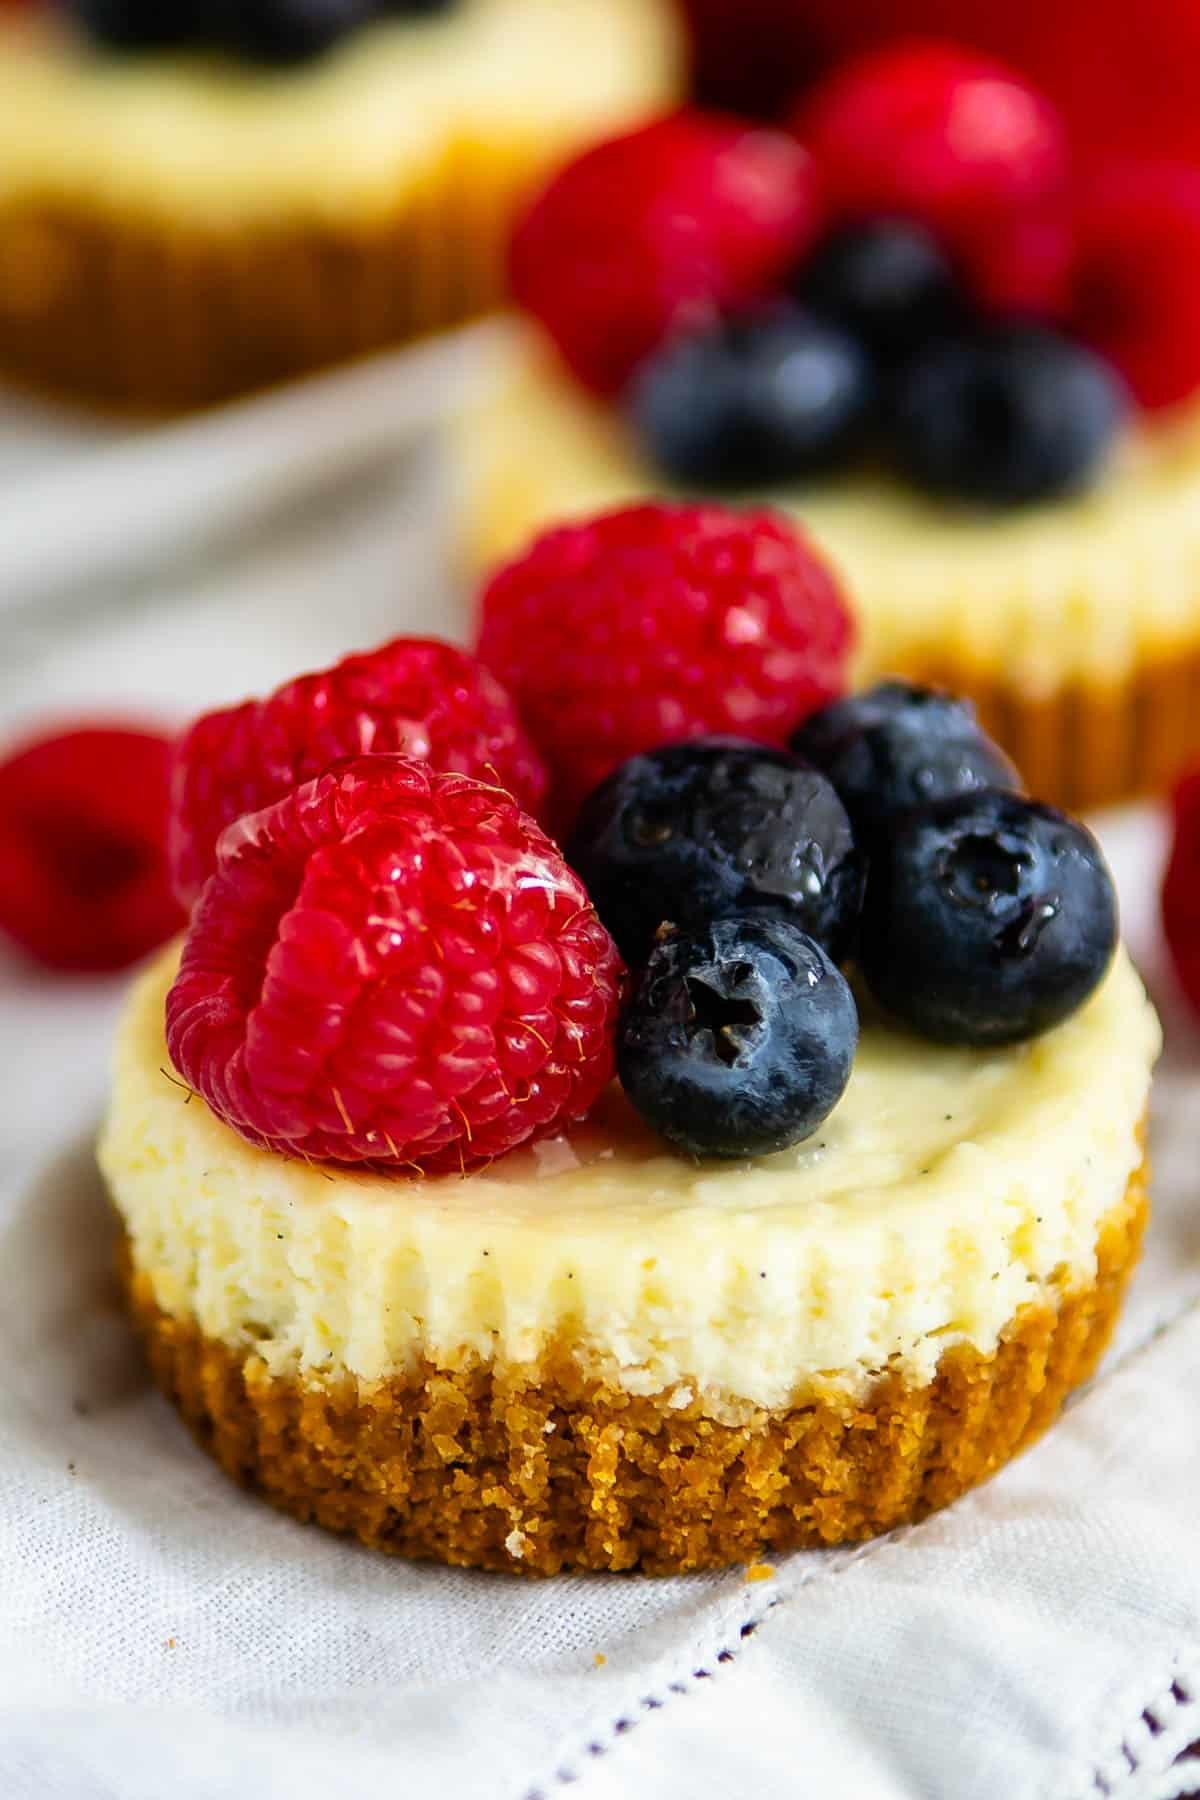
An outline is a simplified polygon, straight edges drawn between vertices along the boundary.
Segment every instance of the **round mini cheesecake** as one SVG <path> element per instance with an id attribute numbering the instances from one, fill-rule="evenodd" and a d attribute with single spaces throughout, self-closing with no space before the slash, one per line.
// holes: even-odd
<path id="1" fill-rule="evenodd" d="M 71 31 L 49 5 L 23 9 L 0 24 L 0 365 L 10 374 L 69 393 L 137 408 L 179 408 L 204 404 L 461 320 L 497 302 L 503 289 L 504 245 L 513 211 L 544 172 L 582 143 L 669 104 L 683 79 L 679 26 L 663 0 L 453 0 L 428 16 L 396 17 L 350 32 L 324 54 L 298 66 L 266 67 L 216 53 L 102 50 Z"/>
<path id="2" fill-rule="evenodd" d="M 778 506 L 799 520 L 854 594 L 860 679 L 894 673 L 961 691 L 975 701 L 986 727 L 1020 764 L 1030 790 L 1071 808 L 1099 805 L 1162 788 L 1200 747 L 1200 404 L 1193 402 L 1167 416 L 1146 416 L 1126 430 L 1108 469 L 1088 492 L 1016 511 L 948 505 L 881 471 L 866 470 L 790 487 L 754 488 L 752 503 Z M 589 396 L 530 331 L 514 335 L 489 390 L 456 426 L 454 445 L 464 537 L 470 564 L 478 571 L 509 555 L 549 522 L 673 490 L 617 407 Z"/>
<path id="3" fill-rule="evenodd" d="M 1092 1371 L 1109 1334 L 1145 1221 L 1142 1128 L 1159 1032 L 1150 1004 L 1123 951 L 1087 1005 L 1045 1036 L 1008 1050 L 946 1048 L 910 1036 L 866 1012 L 848 1090 L 815 1136 L 787 1152 L 729 1163 L 696 1163 L 670 1153 L 638 1120 L 615 1086 L 585 1123 L 465 1176 L 417 1179 L 310 1167 L 244 1142 L 172 1076 L 163 1035 L 164 998 L 177 966 L 172 950 L 137 985 L 118 1037 L 113 1101 L 99 1156 L 124 1229 L 123 1260 L 132 1306 L 159 1382 L 225 1469 L 287 1510 L 401 1555 L 544 1573 L 568 1567 L 681 1571 L 751 1559 L 763 1550 L 861 1539 L 931 1511 L 986 1477 L 1053 1420 L 1065 1394 Z"/>

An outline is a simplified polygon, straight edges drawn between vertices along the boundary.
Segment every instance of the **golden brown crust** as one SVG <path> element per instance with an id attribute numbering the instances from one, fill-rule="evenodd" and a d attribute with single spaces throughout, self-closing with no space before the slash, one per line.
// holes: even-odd
<path id="1" fill-rule="evenodd" d="M 1037 697 L 997 676 L 942 661 L 891 671 L 963 694 L 974 702 L 984 725 L 1015 761 L 1031 794 L 1072 811 L 1083 811 L 1165 791 L 1185 767 L 1200 758 L 1200 647 L 1187 645 L 1134 669 L 1117 684 L 1107 687 L 1072 683 Z"/>
<path id="2" fill-rule="evenodd" d="M 498 304 L 504 292 L 504 248 L 513 212 L 537 174 L 529 153 L 464 142 L 448 148 L 436 171 L 386 217 L 319 228 L 300 222 L 205 232 L 110 214 L 15 202 L 0 210 L 0 368 L 31 385 L 130 411 L 168 412 L 204 406 L 461 322 Z"/>
<path id="3" fill-rule="evenodd" d="M 1090 1375 L 1109 1337 L 1140 1242 L 1148 1208 L 1143 1170 L 1100 1228 L 1096 1282 L 1020 1311 L 991 1357 L 961 1346 L 945 1353 L 933 1384 L 917 1388 L 890 1374 L 860 1403 L 825 1401 L 731 1425 L 706 1417 L 701 1401 L 673 1409 L 660 1397 L 635 1397 L 582 1373 L 565 1350 L 547 1358 L 538 1372 L 422 1367 L 410 1376 L 370 1385 L 273 1377 L 257 1354 L 202 1336 L 193 1323 L 168 1316 L 156 1306 L 149 1281 L 125 1254 L 126 1289 L 158 1383 L 226 1472 L 289 1512 L 396 1554 L 488 1568 L 552 1574 L 567 1567 L 666 1573 L 752 1561 L 761 1552 L 866 1538 L 927 1514 L 983 1481 L 1053 1421 L 1067 1393 Z"/>

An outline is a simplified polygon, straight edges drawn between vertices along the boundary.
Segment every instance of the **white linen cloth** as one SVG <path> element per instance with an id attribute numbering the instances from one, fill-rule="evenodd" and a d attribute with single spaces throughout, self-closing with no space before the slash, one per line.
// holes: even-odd
<path id="1" fill-rule="evenodd" d="M 1157 1208 L 1146 1255 L 1113 1356 L 1048 1437 L 983 1490 L 920 1526 L 850 1552 L 781 1557 L 770 1580 L 748 1584 L 743 1571 L 673 1580 L 575 1576 L 540 1582 L 405 1566 L 289 1522 L 228 1484 L 149 1385 L 120 1313 L 109 1272 L 110 1232 L 90 1153 L 120 985 L 41 981 L 13 962 L 0 965 L 0 1789 L 5 1800 L 319 1800 L 373 1794 L 456 1800 L 927 1800 L 1160 1800 L 1200 1792 L 1200 1763 L 1176 1761 L 1200 1729 L 1200 1051 L 1176 1017 L 1156 1120 Z M 456 629 L 458 614 L 435 580 L 436 512 L 420 482 L 405 504 L 387 481 L 292 520 L 282 543 L 259 538 L 219 564 L 148 590 L 122 613 L 75 620 L 70 638 L 26 627 L 18 655 L 0 659 L 0 729 L 49 711 L 135 704 L 168 717 L 243 694 L 304 666 L 405 628 Z M 1162 831 L 1151 813 L 1123 817 L 1109 831 L 1136 950 L 1161 990 L 1153 901 Z"/>

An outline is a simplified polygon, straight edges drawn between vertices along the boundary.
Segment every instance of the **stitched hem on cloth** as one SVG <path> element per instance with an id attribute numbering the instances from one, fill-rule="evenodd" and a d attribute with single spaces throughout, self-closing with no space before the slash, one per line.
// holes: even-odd
<path id="1" fill-rule="evenodd" d="M 1200 1761 L 1189 1760 L 1190 1751 L 1200 1755 L 1200 1652 L 1177 1655 L 1152 1684 L 1144 1684 L 1119 1707 L 1124 1722 L 1117 1740 L 1077 1771 L 1075 1788 L 1063 1790 L 1062 1800 L 1187 1800 L 1200 1795 Z M 828 1551 L 780 1592 L 733 1624 L 722 1624 L 713 1635 L 717 1646 L 690 1671 L 685 1667 L 675 1676 L 643 1695 L 584 1741 L 577 1752 L 559 1761 L 550 1773 L 522 1792 L 515 1800 L 551 1800 L 555 1791 L 578 1783 L 589 1762 L 613 1751 L 630 1731 L 676 1698 L 693 1694 L 736 1659 L 742 1645 L 777 1608 L 792 1603 L 810 1584 L 836 1576 L 925 1530 L 934 1521 L 921 1519 L 848 1551 Z M 1199 1293 L 1186 1300 L 1170 1317 L 1157 1319 L 1142 1337 L 1113 1358 L 1102 1376 L 1083 1385 L 1064 1402 L 1063 1413 L 1070 1412 L 1200 1308 Z M 1142 1756 L 1142 1763 L 1129 1764 L 1128 1743 Z M 1099 1783 L 1111 1773 L 1118 1784 L 1107 1789 Z M 1147 1743 L 1154 1744 L 1154 1762 L 1149 1765 Z"/>

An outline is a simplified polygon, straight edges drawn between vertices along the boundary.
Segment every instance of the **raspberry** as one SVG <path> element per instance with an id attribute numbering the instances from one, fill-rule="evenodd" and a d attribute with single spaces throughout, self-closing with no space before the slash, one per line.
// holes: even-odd
<path id="1" fill-rule="evenodd" d="M 808 713 L 841 691 L 853 632 L 847 609 L 828 570 L 787 521 L 769 513 L 738 512 L 711 505 L 675 506 L 645 503 L 547 532 L 526 554 L 495 574 L 482 599 L 479 654 L 510 687 L 553 774 L 555 822 L 568 826 L 579 803 L 620 761 L 665 742 L 724 732 L 780 745 Z"/>
<path id="2" fill-rule="evenodd" d="M 1172 845 L 1162 891 L 1162 914 L 1165 936 L 1179 984 L 1193 1009 L 1200 1013 L 1200 768 L 1193 769 L 1178 782 L 1173 795 L 1173 832 Z"/>
<path id="3" fill-rule="evenodd" d="M 1136 7 L 1127 0 L 1055 0 L 1037 5 L 1027 0 L 1030 17 L 1021 51 L 1024 63 L 1061 105 L 1076 140 L 1100 153 L 1128 152 L 1157 157 L 1200 160 L 1200 110 L 1196 103 L 1196 70 L 1200 63 L 1200 11 L 1193 0 L 1144 0 Z"/>
<path id="4" fill-rule="evenodd" d="M 215 873 L 198 902 L 166 1009 L 168 1051 L 178 1072 L 227 1124 L 265 1148 L 317 1160 L 444 1172 L 482 1163 L 583 1116 L 610 1080 L 622 971 L 615 948 L 575 876 L 537 825 L 503 791 L 391 755 L 347 758 L 265 810 L 240 820 L 222 834 Z"/>
<path id="5" fill-rule="evenodd" d="M 331 669 L 297 678 L 269 697 L 201 717 L 181 741 L 174 760 L 169 844 L 173 881 L 183 903 L 190 906 L 215 866 L 215 847 L 221 830 L 243 814 L 263 808 L 344 755 L 393 752 L 447 771 L 468 774 L 507 788 L 527 811 L 537 814 L 545 797 L 546 775 L 513 707 L 492 675 L 464 651 L 435 640 L 400 638 L 371 653 L 352 656 Z"/>
<path id="6" fill-rule="evenodd" d="M 1111 165 L 1091 183 L 1080 208 L 1077 256 L 1073 276 L 1075 330 L 1120 370 L 1143 406 L 1157 408 L 1179 402 L 1200 387 L 1200 167 L 1144 162 Z"/>
<path id="7" fill-rule="evenodd" d="M 794 118 L 794 128 L 816 157 L 823 197 L 836 219 L 891 214 L 915 218 L 939 235 L 958 260 L 981 305 L 997 310 L 1055 314 L 1063 305 L 1071 250 L 1067 145 L 1061 120 L 1048 100 L 1004 65 L 946 42 L 911 40 L 851 59 L 816 87 Z"/>
<path id="8" fill-rule="evenodd" d="M 510 264 L 516 300 L 541 321 L 579 380 L 602 393 L 616 393 L 639 363 L 673 328 L 721 309 L 735 308 L 772 290 L 813 241 L 818 223 L 811 158 L 786 133 L 750 127 L 721 115 L 684 111 L 594 147 L 566 167 L 535 201 L 516 230 Z"/>
<path id="9" fill-rule="evenodd" d="M 169 739 L 151 731 L 98 722 L 27 742 L 0 764 L 0 928 L 33 957 L 52 968 L 95 973 L 124 968 L 163 943 L 183 922 L 170 890 L 166 857 Z"/>

